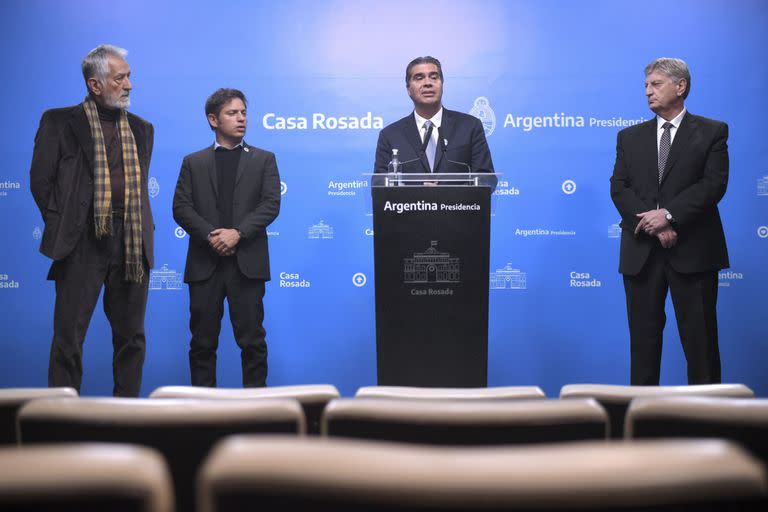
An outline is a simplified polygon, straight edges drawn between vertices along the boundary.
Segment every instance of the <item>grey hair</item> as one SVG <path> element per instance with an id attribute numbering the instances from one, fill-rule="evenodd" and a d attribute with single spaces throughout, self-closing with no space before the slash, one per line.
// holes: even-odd
<path id="1" fill-rule="evenodd" d="M 90 51 L 85 57 L 82 62 L 82 72 L 86 82 L 91 78 L 95 78 L 102 83 L 107 77 L 109 73 L 109 66 L 108 59 L 110 55 L 122 59 L 128 54 L 128 50 L 112 45 L 106 44 L 102 44 Z"/>
<path id="2" fill-rule="evenodd" d="M 645 76 L 657 71 L 665 75 L 676 83 L 684 79 L 686 80 L 686 89 L 683 94 L 683 99 L 687 99 L 691 86 L 691 76 L 686 62 L 678 58 L 657 58 L 645 67 L 644 72 Z"/>

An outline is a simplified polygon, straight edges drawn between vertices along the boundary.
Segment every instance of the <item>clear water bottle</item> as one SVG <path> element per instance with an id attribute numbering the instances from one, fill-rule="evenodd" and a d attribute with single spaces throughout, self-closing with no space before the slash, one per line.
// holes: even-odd
<path id="1" fill-rule="evenodd" d="M 399 150 L 396 148 L 392 148 L 392 156 L 390 161 L 388 165 L 388 172 L 395 173 L 400 173 L 400 163 L 398 154 Z"/>

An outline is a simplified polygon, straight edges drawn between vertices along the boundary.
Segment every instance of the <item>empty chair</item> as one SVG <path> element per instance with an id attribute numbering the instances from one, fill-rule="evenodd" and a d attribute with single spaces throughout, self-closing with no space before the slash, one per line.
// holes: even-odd
<path id="1" fill-rule="evenodd" d="M 79 398 L 81 399 L 36 400 L 28 403 L 19 411 L 18 418 L 20 441 L 23 446 L 35 443 L 78 442 L 116 442 L 140 444 L 156 448 L 166 457 L 174 482 L 178 511 L 193 511 L 194 479 L 200 463 L 213 444 L 227 435 L 239 433 L 280 433 L 305 434 L 305 419 L 299 404 L 291 399 L 222 401 L 198 400 L 107 398 Z"/>
<path id="2" fill-rule="evenodd" d="M 697 510 L 727 510 L 729 505 L 757 510 L 766 503 L 766 473 L 761 464 L 737 445 L 721 440 L 640 441 L 636 443 L 585 442 L 517 447 L 433 447 L 341 439 L 234 436 L 219 444 L 205 462 L 198 481 L 200 512 L 319 510 L 381 512 L 385 511 L 492 510 Z"/>
<path id="3" fill-rule="evenodd" d="M 52 388 L 10 388 L 0 389 L 0 445 L 17 444 L 16 423 L 16 417 L 19 409 L 26 403 L 31 400 L 42 398 L 65 397 L 73 398 L 78 396 L 77 392 L 74 388 L 66 387 L 56 387 Z"/>
<path id="4" fill-rule="evenodd" d="M 608 412 L 611 424 L 611 438 L 623 438 L 625 413 L 633 398 L 649 396 L 673 396 L 677 395 L 696 396 L 715 396 L 737 398 L 754 398 L 754 391 L 742 384 L 722 384 L 675 386 L 636 386 L 585 384 L 572 384 L 562 387 L 559 398 L 595 398 Z"/>
<path id="5" fill-rule="evenodd" d="M 330 401 L 323 414 L 322 431 L 324 436 L 345 437 L 442 445 L 478 445 L 536 443 L 607 438 L 608 416 L 604 409 L 593 399 L 574 400 L 490 401 L 403 400 L 352 398 Z"/>
<path id="6" fill-rule="evenodd" d="M 651 397 L 634 399 L 628 408 L 625 427 L 625 438 L 638 438 L 720 437 L 737 441 L 762 460 L 768 464 L 768 399 L 741 399 L 710 397 L 676 397 Z"/>
<path id="7" fill-rule="evenodd" d="M 356 398 L 427 399 L 432 400 L 437 399 L 460 400 L 488 400 L 546 398 L 545 394 L 538 386 L 518 386 L 471 388 L 440 388 L 393 386 L 367 386 L 359 388 L 355 395 Z"/>
<path id="8" fill-rule="evenodd" d="M 155 450 L 142 446 L 114 444 L 86 444 L 52 445 L 19 448 L 15 447 L 0 448 L 0 510 L 24 512 L 173 512 L 173 497 L 169 473 L 163 457 Z"/>
<path id="9" fill-rule="evenodd" d="M 332 385 L 316 384 L 310 385 L 282 386 L 263 388 L 213 388 L 190 386 L 166 386 L 158 388 L 150 394 L 150 398 L 186 398 L 209 399 L 249 399 L 272 398 L 294 398 L 302 405 L 307 422 L 307 434 L 319 434 L 321 414 L 325 406 L 329 401 L 340 397 L 339 391 Z"/>

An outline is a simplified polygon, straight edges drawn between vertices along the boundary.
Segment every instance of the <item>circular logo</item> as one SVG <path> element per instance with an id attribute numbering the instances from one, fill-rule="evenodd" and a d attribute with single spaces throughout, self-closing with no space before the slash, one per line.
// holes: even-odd
<path id="1" fill-rule="evenodd" d="M 367 280 L 365 274 L 358 272 L 353 275 L 352 280 L 354 286 L 358 287 L 362 287 L 366 284 Z"/>
<path id="2" fill-rule="evenodd" d="M 373 229 L 369 228 L 366 228 L 364 232 L 366 236 L 373 236 L 374 234 Z"/>
<path id="3" fill-rule="evenodd" d="M 187 234 L 184 229 L 180 227 L 176 227 L 175 231 L 174 232 L 175 236 L 180 239 L 184 238 L 186 235 Z"/>
<path id="4" fill-rule="evenodd" d="M 479 119 L 483 126 L 486 137 L 489 137 L 494 132 L 496 125 L 496 121 L 495 114 L 489 104 L 489 100 L 485 97 L 479 97 L 475 99 L 473 106 L 470 111 L 469 114 Z"/>
<path id="5" fill-rule="evenodd" d="M 758 236 L 761 238 L 768 238 L 768 226 L 760 226 L 757 231 Z"/>
<path id="6" fill-rule="evenodd" d="M 572 180 L 567 180 L 563 182 L 561 187 L 563 192 L 568 195 L 575 193 L 577 186 L 576 188 L 576 183 Z"/>
<path id="7" fill-rule="evenodd" d="M 148 192 L 150 197 L 153 198 L 157 197 L 159 193 L 159 184 L 156 178 L 154 177 L 150 177 L 148 183 Z"/>
<path id="8" fill-rule="evenodd" d="M 287 193 L 288 187 L 286 182 L 281 181 L 281 195 L 285 195 Z"/>

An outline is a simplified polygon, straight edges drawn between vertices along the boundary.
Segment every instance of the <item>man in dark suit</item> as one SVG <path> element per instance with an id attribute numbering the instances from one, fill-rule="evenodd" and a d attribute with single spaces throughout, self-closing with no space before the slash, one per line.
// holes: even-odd
<path id="1" fill-rule="evenodd" d="M 631 345 L 631 384 L 636 385 L 659 385 L 662 348 L 662 334 L 666 319 L 664 310 L 667 291 L 671 291 L 680 337 L 687 362 L 689 384 L 720 383 L 721 377 L 716 311 L 719 270 L 729 266 L 725 237 L 717 205 L 726 191 L 729 165 L 727 145 L 728 128 L 725 123 L 694 115 L 685 110 L 684 101 L 690 90 L 690 75 L 686 63 L 679 59 L 660 58 L 645 68 L 645 90 L 650 108 L 657 115 L 654 119 L 625 129 L 618 133 L 616 162 L 611 180 L 611 196 L 622 218 L 622 231 L 619 270 L 624 277 Z"/>
<path id="2" fill-rule="evenodd" d="M 148 287 L 148 271 L 153 265 L 153 221 L 147 188 L 148 172 L 153 145 L 153 128 L 150 123 L 126 111 L 132 86 L 125 50 L 111 45 L 101 45 L 90 52 L 81 63 L 88 94 L 84 102 L 75 106 L 49 110 L 43 114 L 36 137 L 30 176 L 30 187 L 45 224 L 40 252 L 54 260 L 47 278 L 55 281 L 56 295 L 53 336 L 48 375 L 49 386 L 70 386 L 79 390 L 82 378 L 82 350 L 87 328 L 100 293 L 104 286 L 104 310 L 112 328 L 114 385 L 113 392 L 115 396 L 139 396 L 145 351 L 144 321 Z"/>
<path id="3" fill-rule="evenodd" d="M 184 157 L 173 201 L 173 217 L 190 236 L 184 279 L 190 286 L 190 328 L 192 335 L 189 354 L 192 385 L 216 387 L 216 353 L 225 297 L 228 302 L 234 335 L 241 352 L 244 388 L 266 386 L 267 368 L 267 348 L 263 326 L 265 282 L 270 279 L 267 227 L 278 215 L 280 204 L 280 180 L 274 154 L 246 144 L 243 139 L 247 127 L 246 99 L 241 91 L 234 89 L 219 89 L 208 98 L 205 109 L 209 125 L 215 133 L 215 144 Z"/>
<path id="4" fill-rule="evenodd" d="M 493 165 L 483 126 L 479 119 L 464 113 L 444 109 L 442 104 L 443 74 L 440 62 L 433 57 L 417 57 L 408 64 L 405 77 L 407 92 L 414 105 L 414 112 L 402 119 L 387 126 L 381 131 L 378 140 L 374 168 L 375 173 L 394 172 L 389 165 L 393 155 L 393 149 L 397 149 L 401 173 L 472 173 L 494 172 Z M 495 187 L 495 176 L 490 184 Z"/>

